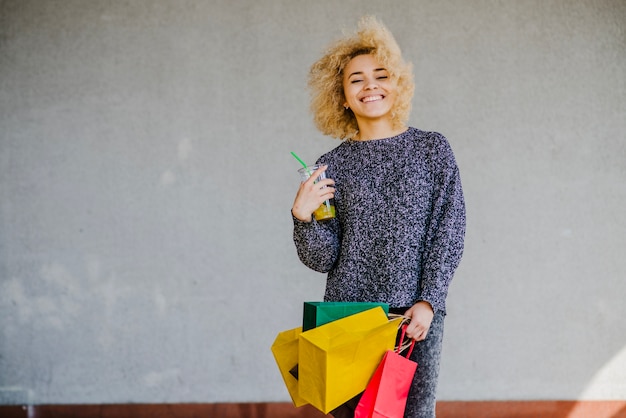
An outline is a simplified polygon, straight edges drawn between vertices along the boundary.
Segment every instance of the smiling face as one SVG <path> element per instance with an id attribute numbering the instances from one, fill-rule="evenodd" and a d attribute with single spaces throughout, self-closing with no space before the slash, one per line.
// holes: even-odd
<path id="1" fill-rule="evenodd" d="M 397 94 L 397 84 L 391 77 L 389 71 L 380 64 L 373 55 L 366 54 L 353 57 L 344 69 L 343 86 L 346 101 L 344 105 L 350 108 L 356 117 L 359 126 L 366 123 L 385 121 L 391 123 L 391 115 Z"/>

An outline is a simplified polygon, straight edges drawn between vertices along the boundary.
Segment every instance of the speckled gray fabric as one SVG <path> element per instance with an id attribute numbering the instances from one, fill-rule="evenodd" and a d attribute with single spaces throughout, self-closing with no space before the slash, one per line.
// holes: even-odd
<path id="1" fill-rule="evenodd" d="M 319 159 L 318 163 L 328 164 L 327 176 L 335 180 L 335 202 L 337 217 L 330 221 L 305 223 L 294 218 L 294 241 L 301 261 L 314 270 L 328 273 L 324 299 L 328 301 L 376 301 L 389 303 L 393 307 L 408 307 L 420 300 L 428 301 L 435 310 L 445 315 L 445 302 L 450 282 L 462 256 L 465 230 L 465 209 L 459 172 L 449 143 L 441 134 L 410 128 L 400 135 L 385 139 L 366 141 L 345 141 Z"/>

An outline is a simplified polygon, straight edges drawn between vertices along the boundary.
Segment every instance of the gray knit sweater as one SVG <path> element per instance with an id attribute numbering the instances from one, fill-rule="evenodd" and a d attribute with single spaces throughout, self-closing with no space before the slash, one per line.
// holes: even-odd
<path id="1" fill-rule="evenodd" d="M 330 221 L 303 223 L 294 217 L 294 240 L 300 260 L 310 268 L 328 274 L 324 299 L 328 301 L 376 301 L 389 303 L 391 307 L 408 307 L 421 300 L 428 301 L 435 309 L 445 314 L 445 302 L 449 285 L 463 253 L 465 226 L 465 207 L 458 167 L 448 141 L 441 134 L 410 128 L 405 132 L 392 138 L 366 141 L 345 141 L 319 159 L 318 163 L 328 164 L 327 176 L 335 180 L 335 202 L 337 217 Z"/>

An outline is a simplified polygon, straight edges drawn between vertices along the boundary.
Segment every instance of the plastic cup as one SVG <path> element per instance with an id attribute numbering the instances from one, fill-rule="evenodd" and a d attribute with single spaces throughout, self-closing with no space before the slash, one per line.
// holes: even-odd
<path id="1" fill-rule="evenodd" d="M 335 218 L 335 212 L 334 199 L 330 199 L 323 202 L 313 213 L 314 218 L 318 221 L 328 220 L 334 218 Z M 303 167 L 298 170 L 302 182 L 308 180 L 312 173 L 316 171 L 321 165 L 313 165 L 311 166 Z M 317 182 L 326 178 L 326 172 L 322 172 L 320 176 L 314 181 Z"/>

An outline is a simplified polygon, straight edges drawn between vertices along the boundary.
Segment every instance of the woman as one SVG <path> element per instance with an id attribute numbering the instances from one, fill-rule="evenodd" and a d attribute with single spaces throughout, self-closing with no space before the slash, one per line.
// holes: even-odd
<path id="1" fill-rule="evenodd" d="M 357 33 L 339 40 L 311 68 L 309 79 L 315 123 L 321 132 L 344 141 L 317 161 L 323 166 L 300 186 L 293 204 L 294 240 L 301 261 L 310 268 L 328 274 L 325 295 L 326 301 L 376 301 L 389 303 L 391 312 L 404 314 L 412 319 L 406 333 L 417 342 L 411 358 L 419 364 L 409 395 L 405 417 L 434 417 L 436 392 L 448 287 L 462 256 L 465 230 L 465 209 L 459 173 L 449 142 L 441 134 L 423 131 L 407 126 L 414 86 L 410 64 L 403 61 L 399 47 L 390 32 L 376 19 L 369 17 L 361 20 Z M 318 223 L 311 214 L 324 200 L 335 198 L 336 218 Z M 335 417 L 352 416 L 357 398 L 332 412 Z M 313 180 L 325 170 L 327 179 L 314 184 Z"/>

